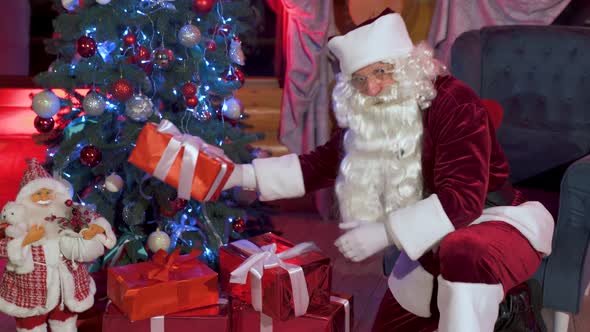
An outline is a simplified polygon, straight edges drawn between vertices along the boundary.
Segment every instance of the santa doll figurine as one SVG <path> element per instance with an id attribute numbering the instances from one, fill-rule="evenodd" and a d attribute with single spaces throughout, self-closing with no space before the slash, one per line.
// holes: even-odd
<path id="1" fill-rule="evenodd" d="M 117 240 L 108 221 L 99 215 L 78 205 L 72 204 L 72 195 L 70 187 L 66 182 L 54 178 L 34 159 L 29 161 L 15 202 L 9 202 L 2 211 L 2 217 L 7 221 L 6 237 L 0 240 L 0 256 L 8 258 L 7 266 L 0 284 L 0 311 L 16 318 L 17 331 L 47 331 L 47 323 L 52 331 L 76 331 L 77 314 L 92 307 L 96 290 L 94 282 L 89 275 L 86 263 L 103 255 L 105 248 L 112 248 Z"/>
<path id="2" fill-rule="evenodd" d="M 402 251 L 388 279 L 389 289 L 384 298 L 374 326 L 374 331 L 492 332 L 497 324 L 511 331 L 544 331 L 540 308 L 531 306 L 537 293 L 521 286 L 531 278 L 539 266 L 542 256 L 550 254 L 554 220 L 540 202 L 528 202 L 509 183 L 509 166 L 495 133 L 490 117 L 480 98 L 467 86 L 446 72 L 426 44 L 413 45 L 400 14 L 384 12 L 378 17 L 365 23 L 344 35 L 332 38 L 327 46 L 339 61 L 340 68 L 333 94 L 333 108 L 340 128 L 328 142 L 311 153 L 299 156 L 292 154 L 275 158 L 255 159 L 252 164 L 237 165 L 225 187 L 239 186 L 258 190 L 262 201 L 302 196 L 308 192 L 334 185 L 339 203 L 343 233 L 335 244 L 344 256 L 357 263 L 393 245 Z M 510 309 L 499 316 L 500 303 L 510 296 Z M 511 297 L 513 289 L 520 292 Z"/>

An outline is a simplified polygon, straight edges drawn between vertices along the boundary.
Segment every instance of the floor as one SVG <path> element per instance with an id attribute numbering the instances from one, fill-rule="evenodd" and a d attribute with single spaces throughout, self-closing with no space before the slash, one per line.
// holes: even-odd
<path id="1" fill-rule="evenodd" d="M 354 295 L 354 332 L 369 332 L 381 299 L 387 287 L 386 280 L 381 271 L 381 257 L 374 257 L 364 262 L 356 264 L 346 261 L 332 244 L 341 233 L 334 221 L 325 221 L 316 214 L 312 213 L 299 213 L 294 211 L 309 210 L 310 201 L 302 201 L 295 204 L 291 204 L 284 212 L 277 216 L 273 220 L 276 231 L 281 232 L 283 237 L 295 243 L 307 241 L 314 241 L 326 255 L 332 259 L 333 267 L 333 291 Z M 568 332 L 583 332 L 590 331 L 590 297 L 587 296 L 580 314 L 574 316 L 570 323 Z M 15 331 L 14 319 L 0 314 L 0 332 Z M 544 310 L 544 315 L 550 332 L 552 332 L 552 313 L 548 310 Z"/>

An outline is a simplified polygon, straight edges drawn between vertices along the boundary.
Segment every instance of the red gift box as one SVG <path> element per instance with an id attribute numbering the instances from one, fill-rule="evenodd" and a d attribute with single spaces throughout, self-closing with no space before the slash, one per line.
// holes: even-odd
<path id="1" fill-rule="evenodd" d="M 224 157 L 223 152 L 220 148 L 206 144 L 198 138 L 190 135 L 183 135 L 169 120 L 162 120 L 161 124 L 147 123 L 142 129 L 128 161 L 144 171 L 178 189 L 178 197 L 185 199 L 193 198 L 200 201 L 212 201 L 217 200 L 224 185 L 233 171 L 235 165 Z"/>
<path id="2" fill-rule="evenodd" d="M 135 321 L 211 305 L 218 303 L 219 295 L 217 283 L 217 273 L 196 259 L 199 253 L 195 252 L 189 255 L 179 256 L 179 249 L 169 255 L 161 250 L 153 256 L 153 261 L 108 268 L 107 294 L 110 300 L 122 310 L 129 319 Z"/>
<path id="3" fill-rule="evenodd" d="M 282 255 L 293 251 L 305 244 L 296 245 L 271 233 L 261 235 L 244 240 L 237 241 L 221 247 L 219 251 L 220 265 L 220 284 L 222 291 L 232 298 L 247 303 L 252 304 L 254 308 L 275 319 L 284 320 L 305 313 L 305 308 L 301 311 L 304 296 L 309 299 L 307 309 L 323 306 L 330 303 L 331 276 L 330 259 L 315 250 L 306 251 L 294 257 L 282 259 Z M 254 275 L 264 274 L 260 282 L 249 271 L 253 271 L 246 266 L 258 257 L 258 270 Z M 300 268 L 307 291 L 301 286 L 302 282 L 292 279 L 294 274 L 293 270 Z M 244 242 L 256 248 L 261 252 L 254 254 L 244 249 Z M 234 279 L 239 270 L 243 284 L 230 282 L 234 271 Z M 251 285 L 255 286 L 253 295 Z M 263 263 L 265 268 L 260 268 Z M 274 253 L 270 251 L 277 249 Z"/>
<path id="4" fill-rule="evenodd" d="M 331 302 L 323 306 L 309 309 L 305 315 L 285 321 L 273 320 L 269 317 L 256 311 L 249 305 L 245 303 L 232 300 L 232 331 L 237 332 L 252 332 L 256 331 L 265 332 L 298 332 L 302 331 L 309 332 L 348 332 L 352 331 L 353 321 L 352 296 L 339 294 L 334 294 L 331 298 Z"/>
<path id="5" fill-rule="evenodd" d="M 145 332 L 190 331 L 203 331 L 230 332 L 229 307 L 227 303 L 222 303 L 206 307 L 171 314 L 164 316 L 160 316 L 133 322 L 126 318 L 122 311 L 110 302 L 103 317 L 102 330 L 106 332 L 120 331 L 131 332 Z"/>

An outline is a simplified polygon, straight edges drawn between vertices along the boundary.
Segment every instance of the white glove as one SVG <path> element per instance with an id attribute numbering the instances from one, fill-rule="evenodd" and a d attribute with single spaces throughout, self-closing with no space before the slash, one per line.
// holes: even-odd
<path id="1" fill-rule="evenodd" d="M 397 239 L 391 238 L 388 234 L 384 224 L 380 222 L 376 222 L 374 223 L 363 223 L 354 228 L 349 230 L 335 241 L 335 244 L 343 255 L 347 258 L 355 262 L 361 261 L 381 251 L 392 244 L 396 245 L 399 247 Z M 340 226 L 349 225 L 354 225 L 350 221 Z"/>
<path id="2" fill-rule="evenodd" d="M 226 190 L 235 187 L 242 187 L 248 190 L 256 190 L 257 188 L 256 177 L 254 167 L 250 164 L 239 164 L 234 166 L 235 167 L 227 182 L 225 184 L 222 190 Z"/>

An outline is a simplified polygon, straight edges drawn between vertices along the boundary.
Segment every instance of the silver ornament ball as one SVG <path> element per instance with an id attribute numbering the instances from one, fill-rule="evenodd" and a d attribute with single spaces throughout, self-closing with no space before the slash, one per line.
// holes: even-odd
<path id="1" fill-rule="evenodd" d="M 178 35 L 178 39 L 180 44 L 188 48 L 191 48 L 199 44 L 201 40 L 201 33 L 199 29 L 195 26 L 191 24 L 188 24 L 180 28 Z"/>
<path id="2" fill-rule="evenodd" d="M 67 10 L 71 11 L 76 9 L 79 5 L 79 0 L 61 0 L 62 6 Z"/>
<path id="3" fill-rule="evenodd" d="M 61 107 L 61 103 L 59 98 L 52 91 L 46 90 L 37 94 L 33 97 L 32 106 L 33 110 L 39 117 L 44 118 L 49 118 L 54 116 L 59 111 Z"/>
<path id="4" fill-rule="evenodd" d="M 123 188 L 124 184 L 122 177 L 115 173 L 111 173 L 105 180 L 105 186 L 108 191 L 113 192 L 118 192 Z"/>
<path id="5" fill-rule="evenodd" d="M 96 0 L 97 3 L 103 5 L 109 4 L 112 1 L 110 0 Z"/>
<path id="6" fill-rule="evenodd" d="M 106 102 L 104 98 L 100 94 L 95 91 L 90 91 L 86 96 L 83 101 L 83 108 L 86 113 L 90 116 L 98 116 L 102 115 L 106 107 Z"/>
<path id="7" fill-rule="evenodd" d="M 167 251 L 170 247 L 170 238 L 168 234 L 158 229 L 151 233 L 148 238 L 147 241 L 148 248 L 154 253 L 158 252 L 159 250 L 163 250 Z"/>
<path id="8" fill-rule="evenodd" d="M 239 119 L 241 115 L 243 110 L 243 106 L 240 100 L 234 97 L 231 98 L 227 99 L 226 99 L 223 104 L 222 109 L 223 115 L 230 119 L 237 120 Z"/>
<path id="9" fill-rule="evenodd" d="M 125 106 L 126 108 L 125 112 L 126 116 L 130 118 L 135 121 L 141 122 L 145 122 L 149 117 L 153 115 L 154 111 L 154 106 L 150 98 L 144 95 L 139 94 L 134 96 L 126 102 Z"/>

